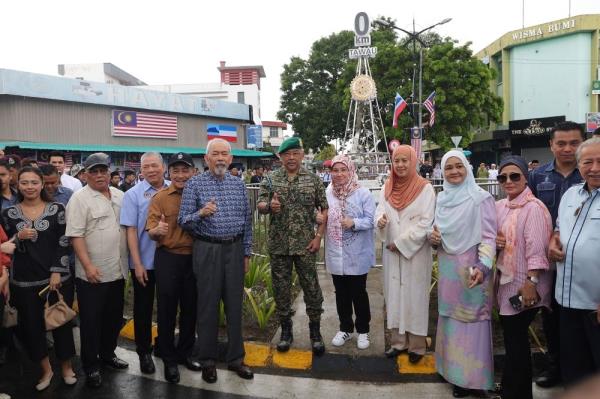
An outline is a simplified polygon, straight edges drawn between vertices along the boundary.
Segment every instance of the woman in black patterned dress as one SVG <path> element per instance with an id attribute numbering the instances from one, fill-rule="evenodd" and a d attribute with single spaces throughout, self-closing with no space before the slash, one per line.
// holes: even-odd
<path id="1" fill-rule="evenodd" d="M 47 194 L 43 189 L 43 174 L 37 169 L 26 167 L 21 169 L 18 175 L 18 191 L 19 203 L 6 209 L 2 213 L 7 234 L 11 237 L 16 235 L 17 250 L 14 252 L 10 278 L 10 290 L 12 301 L 19 313 L 19 324 L 17 330 L 32 360 L 40 363 L 42 375 L 35 388 L 39 391 L 46 389 L 50 384 L 53 374 L 48 355 L 44 314 L 46 295 L 38 296 L 39 291 L 49 285 L 50 291 L 60 291 L 69 307 L 73 301 L 73 287 L 69 267 L 69 241 L 65 234 L 66 224 L 63 204 L 51 202 Z M 54 346 L 56 357 L 61 361 L 63 381 L 68 385 L 76 384 L 77 380 L 72 368 L 71 359 L 75 353 L 72 326 L 69 323 L 53 330 Z M 57 301 L 57 295 L 53 292 L 50 297 L 52 303 Z"/>

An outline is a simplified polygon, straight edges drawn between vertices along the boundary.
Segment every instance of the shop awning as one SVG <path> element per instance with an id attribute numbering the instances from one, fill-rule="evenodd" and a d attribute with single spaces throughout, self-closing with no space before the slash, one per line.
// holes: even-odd
<path id="1" fill-rule="evenodd" d="M 132 152 L 136 153 L 153 152 L 159 152 L 165 154 L 170 154 L 180 152 L 184 152 L 193 155 L 202 155 L 206 154 L 206 148 L 188 147 L 169 147 L 147 146 L 106 145 L 98 144 L 80 144 L 58 143 L 47 143 L 20 141 L 0 141 L 0 146 L 7 147 L 18 147 L 24 149 L 47 150 L 75 151 L 84 152 Z M 243 149 L 232 149 L 232 155 L 236 157 L 256 158 L 265 157 L 273 157 L 274 153 Z"/>

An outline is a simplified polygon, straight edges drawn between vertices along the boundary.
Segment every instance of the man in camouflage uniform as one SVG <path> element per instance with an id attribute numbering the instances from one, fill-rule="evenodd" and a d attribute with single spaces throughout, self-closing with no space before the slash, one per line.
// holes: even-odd
<path id="1" fill-rule="evenodd" d="M 295 136 L 285 140 L 279 148 L 279 156 L 283 164 L 282 168 L 275 171 L 261 182 L 258 206 L 259 212 L 271 214 L 268 246 L 271 259 L 271 270 L 277 314 L 281 324 L 281 337 L 276 349 L 281 352 L 287 351 L 293 341 L 291 314 L 291 303 L 292 267 L 295 267 L 303 291 L 307 314 L 310 320 L 309 327 L 313 353 L 319 355 L 324 354 L 325 348 L 320 332 L 320 321 L 323 298 L 316 270 L 316 254 L 319 250 L 324 229 L 325 223 L 320 224 L 315 234 L 316 210 L 326 219 L 328 206 L 323 185 L 319 177 L 301 166 L 304 153 L 301 140 Z"/>

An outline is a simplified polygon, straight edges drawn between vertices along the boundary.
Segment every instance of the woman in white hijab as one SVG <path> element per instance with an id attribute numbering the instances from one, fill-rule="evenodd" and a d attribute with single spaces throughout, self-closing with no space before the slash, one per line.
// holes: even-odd
<path id="1" fill-rule="evenodd" d="M 439 374 L 453 384 L 453 397 L 464 397 L 469 395 L 471 390 L 489 390 L 493 388 L 493 366 L 491 321 L 492 297 L 492 264 L 495 253 L 496 225 L 494 197 L 476 185 L 471 166 L 461 151 L 452 150 L 445 154 L 442 160 L 442 167 L 444 180 L 443 189 L 437 199 L 434 229 L 429 239 L 432 245 L 438 245 L 439 278 L 438 283 L 438 309 L 439 313 L 436 344 L 436 366 Z"/>

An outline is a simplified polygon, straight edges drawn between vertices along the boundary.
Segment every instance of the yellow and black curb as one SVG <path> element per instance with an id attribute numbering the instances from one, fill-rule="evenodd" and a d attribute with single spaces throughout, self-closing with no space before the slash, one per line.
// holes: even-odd
<path id="1" fill-rule="evenodd" d="M 380 357 L 366 357 L 327 353 L 321 357 L 314 357 L 312 351 L 308 350 L 292 349 L 284 353 L 278 352 L 275 348 L 268 344 L 256 342 L 248 342 L 244 344 L 246 353 L 244 361 L 248 366 L 264 369 L 301 372 L 316 372 L 323 375 L 332 374 L 331 378 L 346 370 L 353 370 L 363 374 L 373 374 L 373 377 L 381 377 L 395 375 L 410 375 L 419 376 L 436 374 L 435 365 L 435 359 L 433 354 L 427 354 L 416 364 L 410 363 L 406 353 L 401 354 L 395 361 L 385 358 L 384 354 Z M 133 320 L 129 320 L 124 325 L 120 334 L 123 339 L 134 340 L 134 329 Z M 153 339 L 157 336 L 156 325 L 153 325 L 152 333 Z"/>

